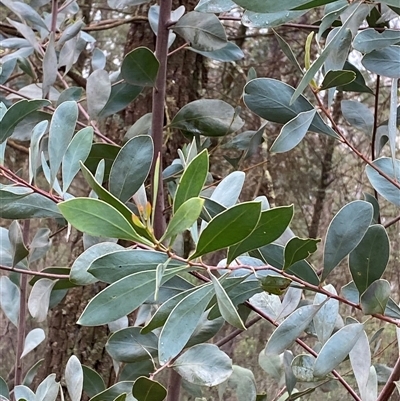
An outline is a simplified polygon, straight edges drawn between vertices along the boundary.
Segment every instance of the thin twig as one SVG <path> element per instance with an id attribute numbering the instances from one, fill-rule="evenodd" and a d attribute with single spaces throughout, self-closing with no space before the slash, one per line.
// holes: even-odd
<path id="1" fill-rule="evenodd" d="M 101 31 L 110 29 L 121 26 L 122 25 L 134 22 L 147 22 L 148 18 L 145 16 L 135 16 L 130 18 L 115 20 L 106 20 L 99 23 L 94 24 L 86 26 L 82 30 L 87 32 L 96 31 Z"/>
<path id="2" fill-rule="evenodd" d="M 69 275 L 58 274 L 41 272 L 42 271 L 36 271 L 21 269 L 19 268 L 0 265 L 0 270 L 2 270 L 12 272 L 20 273 L 23 275 L 37 276 L 39 277 L 53 279 L 69 279 Z"/>
<path id="3" fill-rule="evenodd" d="M 307 289 L 311 290 L 317 293 L 320 293 L 330 298 L 335 299 L 356 309 L 362 310 L 361 306 L 337 295 L 331 293 L 322 287 L 314 285 L 305 281 L 294 275 L 286 273 L 286 271 L 277 268 L 268 264 L 261 266 L 252 266 L 244 264 L 237 264 L 239 265 L 226 267 L 226 269 L 233 270 L 246 269 L 253 272 L 257 271 L 270 270 L 276 272 Z M 169 258 L 177 260 L 187 264 L 188 266 L 211 271 L 221 270 L 222 266 L 211 266 L 201 262 L 194 262 L 186 259 L 175 254 L 169 250 L 167 252 Z M 400 320 L 396 319 L 380 314 L 372 314 L 372 316 L 378 319 L 400 327 Z M 209 281 L 208 278 L 198 272 L 195 271 L 190 273 L 203 281 Z M 138 248 L 153 250 L 153 248 L 142 244 L 138 244 Z"/>
<path id="4" fill-rule="evenodd" d="M 399 380 L 400 378 L 400 356 L 399 356 L 393 369 L 387 381 L 377 399 L 377 401 L 387 401 L 395 390 L 396 387 L 395 382 Z"/>
<path id="5" fill-rule="evenodd" d="M 351 143 L 343 134 L 330 113 L 324 105 L 317 92 L 313 90 L 315 96 L 321 110 L 324 113 L 331 123 L 334 130 L 341 138 L 341 142 L 345 144 L 361 159 L 389 182 L 397 188 L 400 189 L 400 183 L 388 175 L 372 163 L 374 162 L 370 160 L 354 146 Z"/>
<path id="6" fill-rule="evenodd" d="M 52 0 L 51 20 L 51 24 L 50 31 L 55 35 L 57 28 L 57 24 L 58 6 L 58 0 Z"/>
<path id="7" fill-rule="evenodd" d="M 376 153 L 375 143 L 376 139 L 378 124 L 378 110 L 379 104 L 380 82 L 380 75 L 377 75 L 374 104 L 374 120 L 372 136 L 371 143 L 371 156 L 372 160 L 375 160 L 377 156 Z M 374 195 L 377 200 L 378 198 L 378 193 L 374 187 Z M 378 222 L 380 225 L 381 221 L 381 216 L 379 213 L 378 218 Z"/>
<path id="8" fill-rule="evenodd" d="M 189 42 L 187 42 L 177 48 L 170 52 L 169 52 L 167 56 L 169 57 L 174 54 L 187 47 L 188 45 L 189 47 Z"/>
<path id="9" fill-rule="evenodd" d="M 236 329 L 228 335 L 223 338 L 214 344 L 219 347 L 220 347 L 231 341 L 233 339 L 245 331 L 242 329 Z M 246 329 L 250 328 L 252 326 L 262 319 L 261 318 L 260 316 L 255 317 L 245 324 Z"/>
<path id="10" fill-rule="evenodd" d="M 20 280 L 20 292 L 18 324 L 17 342 L 16 346 L 15 365 L 14 386 L 22 385 L 22 377 L 23 369 L 21 356 L 23 352 L 25 339 L 26 325 L 26 313 L 27 291 L 27 287 L 28 281 L 26 275 L 23 275 Z M 26 247 L 28 245 L 30 224 L 30 220 L 25 220 L 23 223 L 23 240 Z"/>
<path id="11" fill-rule="evenodd" d="M 153 90 L 152 109 L 152 134 L 154 145 L 154 156 L 151 175 L 154 179 L 157 173 L 161 178 L 162 166 L 162 158 L 160 158 L 159 167 L 159 171 L 155 171 L 157 157 L 162 154 L 164 118 L 164 113 L 166 89 L 168 48 L 168 38 L 169 34 L 168 25 L 172 7 L 172 0 L 164 0 L 160 2 L 160 10 L 157 37 L 155 55 L 160 63 L 155 86 Z M 154 231 L 156 238 L 160 238 L 163 234 L 165 230 L 165 219 L 163 215 L 164 207 L 164 200 L 163 181 L 159 180 L 156 196 L 156 206 L 154 212 Z"/>
<path id="12" fill-rule="evenodd" d="M 384 227 L 387 228 L 395 224 L 400 221 L 400 215 L 395 218 L 384 224 Z"/>
<path id="13" fill-rule="evenodd" d="M 49 193 L 33 185 L 21 178 L 6 167 L 0 165 L 0 175 L 2 175 L 6 178 L 15 183 L 31 189 L 35 192 L 40 194 L 53 201 L 57 203 L 61 202 L 63 199 L 60 197 Z"/>

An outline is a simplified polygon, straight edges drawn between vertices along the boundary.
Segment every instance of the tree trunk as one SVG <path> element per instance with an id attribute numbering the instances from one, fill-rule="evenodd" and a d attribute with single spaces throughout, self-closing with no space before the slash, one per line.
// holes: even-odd
<path id="1" fill-rule="evenodd" d="M 51 373 L 57 373 L 57 380 L 62 378 L 67 361 L 71 355 L 77 356 L 81 363 L 94 369 L 101 374 L 106 384 L 113 384 L 113 369 L 112 360 L 105 351 L 104 347 L 108 334 L 107 326 L 93 327 L 83 327 L 76 324 L 77 320 L 90 299 L 102 289 L 97 284 L 90 286 L 71 289 L 64 301 L 54 308 L 50 315 L 48 325 L 48 340 L 44 355 L 44 361 L 38 373 L 35 383 L 38 383 Z M 166 121 L 172 118 L 177 111 L 185 104 L 198 98 L 198 93 L 206 78 L 206 70 L 202 62 L 202 57 L 195 53 L 187 50 L 180 50 L 168 59 L 168 75 Z M 125 48 L 125 54 L 139 46 L 146 46 L 153 50 L 155 46 L 155 37 L 147 22 L 133 22 L 130 27 Z M 151 112 L 151 90 L 145 89 L 142 95 L 126 109 L 123 115 L 125 126 L 128 127 L 144 114 Z M 184 137 L 179 133 L 174 133 L 168 136 L 166 147 L 166 163 L 170 163 L 177 155 L 176 151 L 182 144 Z M 193 9 L 198 0 L 189 0 L 184 2 L 187 11 Z M 147 6 L 141 6 L 137 8 L 137 15 L 147 15 Z M 172 50 L 183 44 L 183 40 L 177 38 Z M 117 134 L 107 131 L 107 134 L 116 139 Z M 178 7 L 183 2 L 175 1 L 174 8 Z"/>

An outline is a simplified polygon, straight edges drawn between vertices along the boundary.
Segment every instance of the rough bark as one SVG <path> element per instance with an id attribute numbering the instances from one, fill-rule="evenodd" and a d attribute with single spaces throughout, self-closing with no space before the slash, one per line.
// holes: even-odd
<path id="1" fill-rule="evenodd" d="M 61 379 L 67 362 L 71 355 L 77 356 L 81 363 L 94 369 L 101 374 L 106 383 L 112 384 L 113 374 L 112 362 L 104 347 L 108 334 L 107 327 L 81 327 L 75 323 L 89 300 L 101 290 L 97 285 L 75 288 L 70 290 L 65 300 L 51 312 L 48 324 L 48 343 L 44 355 L 44 361 L 38 374 L 36 382 L 38 383 L 51 373 L 57 373 L 57 379 Z M 166 118 L 167 122 L 185 104 L 198 98 L 198 91 L 205 76 L 205 68 L 202 62 L 202 57 L 190 51 L 182 50 L 171 56 L 168 61 L 168 76 Z M 131 24 L 124 50 L 125 54 L 138 46 L 146 46 L 153 50 L 155 45 L 155 37 L 148 24 L 144 22 L 135 22 Z M 128 127 L 144 114 L 151 112 L 151 90 L 145 90 L 139 98 L 123 113 L 124 125 Z M 166 147 L 166 163 L 170 163 L 176 156 L 176 149 L 182 146 L 183 136 L 179 133 L 174 132 L 169 135 Z M 192 0 L 183 2 L 187 10 L 192 10 L 198 1 Z M 117 131 L 113 132 L 107 131 L 107 135 L 118 141 L 122 139 Z M 137 7 L 137 15 L 147 15 L 147 6 Z M 182 40 L 177 39 L 173 49 L 183 44 Z M 181 1 L 174 1 L 174 9 L 181 5 Z M 78 254 L 82 251 L 76 249 L 74 253 Z M 72 255 L 71 261 L 78 255 Z"/>

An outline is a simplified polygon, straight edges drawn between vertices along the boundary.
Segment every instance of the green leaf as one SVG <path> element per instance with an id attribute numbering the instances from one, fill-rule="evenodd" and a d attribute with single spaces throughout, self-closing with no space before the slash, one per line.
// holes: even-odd
<path id="1" fill-rule="evenodd" d="M 238 400 L 256 401 L 257 394 L 256 383 L 253 372 L 250 370 L 233 364 L 233 372 L 229 378 L 227 384 L 228 388 L 233 390 L 236 394 Z"/>
<path id="2" fill-rule="evenodd" d="M 243 99 L 245 104 L 252 112 L 269 121 L 282 124 L 286 124 L 300 113 L 313 110 L 314 108 L 308 100 L 302 94 L 291 104 L 291 98 L 294 92 L 294 88 L 280 81 L 269 78 L 257 78 L 247 83 L 244 89 L 244 95 Z M 314 132 L 324 134 L 337 138 L 339 137 L 328 125 L 327 126 L 317 112 L 308 130 Z"/>
<path id="3" fill-rule="evenodd" d="M 62 216 L 57 207 L 57 204 L 52 200 L 38 193 L 33 193 L 5 204 L 3 202 L 0 211 L 0 217 L 6 219 L 21 219 L 48 218 L 60 218 Z"/>
<path id="4" fill-rule="evenodd" d="M 111 167 L 117 155 L 120 150 L 120 147 L 108 144 L 100 143 L 94 143 L 89 154 L 89 155 L 84 164 L 89 169 L 92 174 L 95 174 L 97 166 L 101 160 L 105 159 L 105 167 L 104 180 L 105 182 L 108 178 Z"/>
<path id="5" fill-rule="evenodd" d="M 355 80 L 352 82 L 343 86 L 338 86 L 337 89 L 339 91 L 349 91 L 363 93 L 368 93 L 372 94 L 373 92 L 366 84 L 363 76 L 359 70 L 353 65 L 347 61 L 346 61 L 343 67 L 344 70 L 347 70 L 355 72 L 356 76 Z"/>
<path id="6" fill-rule="evenodd" d="M 361 399 L 368 399 L 367 386 L 370 372 L 371 360 L 371 354 L 369 342 L 368 338 L 364 330 L 363 331 L 352 349 L 349 354 L 350 361 L 359 390 Z"/>
<path id="7" fill-rule="evenodd" d="M 110 192 L 124 203 L 133 195 L 135 194 L 146 179 L 152 164 L 154 148 L 152 138 L 147 135 L 141 135 L 132 138 L 122 147 L 115 159 L 110 171 L 109 184 Z"/>
<path id="8" fill-rule="evenodd" d="M 139 377 L 135 382 L 133 386 L 132 393 L 137 401 L 160 401 L 164 400 L 167 395 L 167 391 L 163 385 L 146 377 Z"/>
<path id="9" fill-rule="evenodd" d="M 19 287 L 15 284 L 6 276 L 0 276 L 0 305 L 2 310 L 6 316 L 11 322 L 14 326 L 18 327 L 19 312 L 20 292 Z"/>
<path id="10" fill-rule="evenodd" d="M 364 314 L 384 314 L 390 295 L 391 289 L 388 280 L 378 279 L 371 284 L 365 291 L 361 296 L 360 301 L 361 307 Z"/>
<path id="11" fill-rule="evenodd" d="M 189 163 L 181 177 L 175 194 L 173 205 L 174 214 L 184 202 L 199 195 L 203 187 L 207 177 L 209 165 L 209 159 L 207 150 L 205 149 L 200 153 Z"/>
<path id="12" fill-rule="evenodd" d="M 195 10 L 200 12 L 207 13 L 219 13 L 229 11 L 237 5 L 231 0 L 200 0 L 198 4 L 196 5 Z"/>
<path id="13" fill-rule="evenodd" d="M 194 331 L 203 313 L 214 294 L 213 287 L 208 285 L 202 285 L 181 300 L 174 308 L 169 315 L 163 327 L 159 337 L 159 362 L 163 365 L 180 353 L 187 343 Z"/>
<path id="14" fill-rule="evenodd" d="M 359 244 L 367 231 L 373 216 L 373 208 L 370 203 L 363 201 L 354 201 L 342 207 L 332 220 L 328 228 L 324 250 L 324 265 L 321 277 L 321 283 L 329 274 L 342 260 L 346 256 Z"/>
<path id="15" fill-rule="evenodd" d="M 252 28 L 272 28 L 277 27 L 300 17 L 306 13 L 306 11 L 282 11 L 267 13 L 261 13 L 250 11 L 245 11 L 242 18 L 242 25 Z"/>
<path id="16" fill-rule="evenodd" d="M 245 330 L 246 328 L 236 309 L 231 300 L 225 291 L 220 282 L 212 273 L 210 276 L 213 284 L 217 300 L 219 310 L 223 318 L 231 325 L 240 329 Z"/>
<path id="17" fill-rule="evenodd" d="M 37 322 L 41 322 L 46 320 L 49 307 L 50 300 L 50 296 L 56 282 L 47 278 L 42 278 L 33 285 L 30 293 L 27 305 L 29 311 L 31 315 Z"/>
<path id="18" fill-rule="evenodd" d="M 137 362 L 148 359 L 157 355 L 158 338 L 154 333 L 142 334 L 140 333 L 141 327 L 127 327 L 111 334 L 107 341 L 105 348 L 109 355 L 118 362 L 131 363 Z"/>
<path id="19" fill-rule="evenodd" d="M 363 193 L 364 197 L 364 200 L 372 204 L 374 210 L 373 219 L 373 223 L 378 223 L 379 218 L 380 214 L 380 207 L 377 199 L 372 195 L 368 193 Z"/>
<path id="20" fill-rule="evenodd" d="M 368 107 L 364 104 L 360 102 L 356 101 L 346 100 L 341 101 L 341 107 L 343 115 L 349 124 L 360 130 L 368 135 L 372 138 L 372 134 L 374 125 L 374 116 Z"/>
<path id="21" fill-rule="evenodd" d="M 244 58 L 244 54 L 240 47 L 235 44 L 236 43 L 231 42 L 227 42 L 227 44 L 222 48 L 217 50 L 211 51 L 201 51 L 191 47 L 186 48 L 190 50 L 203 56 L 217 61 L 224 62 L 236 61 Z"/>
<path id="22" fill-rule="evenodd" d="M 222 317 L 218 317 L 209 321 L 209 313 L 206 311 L 201 317 L 201 318 L 197 325 L 195 330 L 192 335 L 185 347 L 190 347 L 199 344 L 207 342 L 213 338 L 217 334 L 224 324 L 225 322 Z"/>
<path id="23" fill-rule="evenodd" d="M 106 70 L 98 69 L 91 73 L 87 80 L 86 91 L 88 113 L 91 119 L 93 120 L 97 119 L 98 115 L 108 102 L 111 92 L 111 83 L 109 75 Z"/>
<path id="24" fill-rule="evenodd" d="M 49 164 L 51 174 L 50 177 L 50 186 L 52 187 L 56 177 L 59 168 L 62 162 L 63 157 L 72 138 L 78 117 L 78 107 L 76 102 L 72 101 L 66 101 L 57 107 L 52 117 L 49 130 L 49 140 L 48 144 Z"/>
<path id="25" fill-rule="evenodd" d="M 320 309 L 322 305 L 307 305 L 299 308 L 286 318 L 275 330 L 269 339 L 264 353 L 268 354 L 279 355 L 294 343 L 294 342 L 308 326 L 311 322 L 313 318 Z"/>
<path id="26" fill-rule="evenodd" d="M 45 334 L 44 330 L 40 328 L 35 328 L 37 329 L 32 329 L 26 336 L 24 343 L 24 346 L 23 351 L 21 355 L 21 358 L 28 354 L 30 352 L 34 349 L 41 343 L 45 340 Z"/>
<path id="27" fill-rule="evenodd" d="M 278 273 L 272 272 L 266 276 L 258 276 L 262 289 L 270 294 L 282 295 L 292 282 L 290 279 L 282 276 Z"/>
<path id="28" fill-rule="evenodd" d="M 135 86 L 123 82 L 112 85 L 110 94 L 107 102 L 103 108 L 99 112 L 97 116 L 99 119 L 108 117 L 117 113 L 126 108 L 132 101 L 138 97 L 142 90 L 142 86 Z"/>
<path id="29" fill-rule="evenodd" d="M 283 363 L 282 358 L 278 355 L 270 355 L 272 354 L 266 355 L 263 349 L 258 356 L 258 363 L 262 370 L 266 372 L 268 376 L 272 378 L 278 382 L 282 379 L 283 373 Z"/>
<path id="30" fill-rule="evenodd" d="M 18 221 L 14 220 L 10 225 L 8 235 L 11 247 L 12 259 L 12 267 L 14 267 L 29 255 L 29 251 L 24 243 L 22 229 Z"/>
<path id="31" fill-rule="evenodd" d="M 86 326 L 93 326 L 105 324 L 111 322 L 129 314 L 147 300 L 155 290 L 156 274 L 155 270 L 135 273 L 127 276 L 117 281 L 109 286 L 94 297 L 89 303 L 78 320 L 78 324 Z M 168 271 L 163 278 L 163 283 L 178 272 L 173 269 Z"/>
<path id="32" fill-rule="evenodd" d="M 189 103 L 182 107 L 174 117 L 170 125 L 173 128 L 180 129 L 184 135 L 190 137 L 200 135 L 215 137 L 224 136 L 237 131 L 243 126 L 243 121 L 237 114 L 232 106 L 222 100 L 212 99 L 201 99 Z"/>
<path id="33" fill-rule="evenodd" d="M 297 8 L 312 8 L 321 5 L 328 4 L 334 0 L 319 0 L 318 2 L 307 0 L 282 0 L 278 2 L 274 0 L 235 0 L 235 3 L 248 10 L 254 11 L 260 13 L 269 13 L 281 11 L 286 11 L 291 10 Z"/>
<path id="34" fill-rule="evenodd" d="M 34 379 L 40 367 L 44 361 L 44 358 L 37 360 L 28 370 L 26 373 L 22 383 L 22 385 L 26 386 L 30 386 Z M 15 387 L 14 390 L 15 392 Z"/>
<path id="35" fill-rule="evenodd" d="M 56 376 L 55 374 L 51 374 L 45 378 L 39 385 L 37 388 L 35 401 L 55 401 L 57 398 L 59 392 L 60 386 L 59 382 L 56 381 Z"/>
<path id="36" fill-rule="evenodd" d="M 62 160 L 62 172 L 63 192 L 65 193 L 68 189 L 77 173 L 79 172 L 80 168 L 80 161 L 85 162 L 90 152 L 93 140 L 93 127 L 86 127 L 76 133 L 69 145 Z"/>
<path id="37" fill-rule="evenodd" d="M 124 249 L 123 247 L 117 244 L 110 242 L 104 242 L 102 243 L 96 244 L 91 247 L 87 249 L 76 259 L 72 265 L 70 273 L 70 281 L 75 284 L 82 285 L 87 285 L 95 283 L 97 280 L 94 276 L 87 272 L 88 268 L 94 260 L 106 254 L 119 250 Z"/>
<path id="38" fill-rule="evenodd" d="M 179 293 L 170 298 L 163 303 L 155 312 L 148 323 L 142 328 L 141 333 L 146 334 L 150 332 L 159 327 L 163 326 L 169 315 L 178 303 L 188 295 L 197 289 L 193 287 Z M 211 284 L 207 286 L 211 287 Z"/>
<path id="39" fill-rule="evenodd" d="M 105 384 L 101 376 L 94 370 L 88 366 L 82 365 L 83 374 L 84 376 L 83 385 L 83 389 L 86 394 L 90 397 L 92 397 L 101 392 L 105 390 L 106 388 Z"/>
<path id="40" fill-rule="evenodd" d="M 107 2 L 110 7 L 119 10 L 121 10 L 127 7 L 138 6 L 136 5 L 144 4 L 149 2 L 149 0 L 108 0 Z"/>
<path id="41" fill-rule="evenodd" d="M 26 20 L 30 22 L 36 29 L 39 27 L 44 28 L 48 33 L 48 28 L 43 20 L 40 16 L 32 7 L 27 4 L 17 1 L 5 2 L 9 8 L 21 18 Z"/>
<path id="42" fill-rule="evenodd" d="M 399 31 L 390 29 L 386 29 L 382 32 L 379 32 L 372 28 L 368 28 L 359 32 L 356 36 L 353 41 L 353 45 L 354 49 L 359 51 L 362 53 L 369 53 L 375 50 L 379 50 L 389 46 L 397 44 L 400 42 L 399 37 Z"/>
<path id="43" fill-rule="evenodd" d="M 190 258 L 193 259 L 210 252 L 228 247 L 234 245 L 243 240 L 254 230 L 260 218 L 261 210 L 261 202 L 246 202 L 234 206 L 221 213 L 211 220 L 201 234 L 195 252 Z M 240 226 L 240 230 L 236 229 Z"/>
<path id="44" fill-rule="evenodd" d="M 35 393 L 28 387 L 25 385 L 18 385 L 14 387 L 14 397 L 19 401 L 35 401 L 36 399 Z M 0 396 L 0 399 L 2 399 L 2 401 L 8 401 L 8 399 L 3 399 Z M 54 398 L 54 393 L 53 396 Z"/>
<path id="45" fill-rule="evenodd" d="M 68 360 L 65 370 L 65 375 L 64 375 L 67 388 L 71 401 L 80 401 L 81 399 L 83 387 L 83 381 L 84 379 L 82 366 L 80 362 L 76 356 L 72 355 Z"/>
<path id="46" fill-rule="evenodd" d="M 100 393 L 97 394 L 90 399 L 90 401 L 114 401 L 116 397 L 117 397 L 124 393 L 132 393 L 133 381 L 120 381 Z"/>
<path id="47" fill-rule="evenodd" d="M 348 16 L 346 20 L 333 36 L 329 42 L 324 48 L 320 55 L 313 63 L 307 71 L 303 77 L 295 91 L 292 96 L 290 103 L 293 104 L 309 84 L 323 65 L 328 58 L 332 53 L 337 52 L 341 49 L 340 48 L 345 46 L 344 43 L 349 39 L 348 32 L 348 26 L 349 26 L 353 16 L 357 11 L 360 4 L 355 7 L 352 13 Z"/>
<path id="48" fill-rule="evenodd" d="M 0 395 L 8 399 L 10 399 L 10 396 L 8 387 L 6 382 L 1 376 L 0 378 Z"/>
<path id="49" fill-rule="evenodd" d="M 321 241 L 320 239 L 302 238 L 294 237 L 286 244 L 284 254 L 284 270 L 291 266 L 295 263 L 308 257 L 313 253 L 317 251 L 317 244 Z"/>
<path id="50" fill-rule="evenodd" d="M 133 226 L 135 231 L 141 236 L 147 239 L 152 242 L 152 235 L 144 228 L 135 224 L 132 219 L 132 210 L 130 209 L 116 197 L 101 186 L 83 164 L 81 162 L 81 169 L 84 177 L 91 187 L 100 198 L 113 207 L 122 214 L 127 221 Z"/>
<path id="51" fill-rule="evenodd" d="M 173 31 L 180 35 L 188 42 L 189 42 L 194 49 L 207 52 L 221 49 L 227 45 L 227 40 L 225 30 L 218 17 L 213 14 L 208 13 L 206 14 L 195 11 L 192 11 L 187 13 L 172 27 Z"/>
<path id="52" fill-rule="evenodd" d="M 298 62 L 297 59 L 289 45 L 278 33 L 273 30 L 273 32 L 278 42 L 281 49 L 288 59 L 300 74 L 303 75 L 303 71 Z"/>
<path id="53" fill-rule="evenodd" d="M 383 197 L 390 202 L 399 207 L 400 207 L 400 189 L 391 183 L 385 178 L 378 173 L 375 169 L 368 165 L 366 168 L 366 173 L 369 180 L 374 189 Z M 391 158 L 383 157 L 373 161 L 373 165 L 395 181 L 399 182 L 400 172 L 400 160 L 397 159 L 393 160 Z"/>
<path id="54" fill-rule="evenodd" d="M 335 327 L 337 321 L 339 310 L 339 301 L 333 298 L 329 298 L 323 305 L 318 313 L 314 316 L 313 321 L 315 330 L 317 334 L 318 339 L 323 345 L 330 337 Z M 314 298 L 314 304 L 321 304 L 326 300 L 327 296 L 323 294 L 317 293 Z M 337 296 L 335 288 L 330 284 L 322 288 Z"/>
<path id="55" fill-rule="evenodd" d="M 215 345 L 211 344 L 199 344 L 189 349 L 173 363 L 173 367 L 183 379 L 193 384 L 211 387 L 223 383 L 232 373 L 232 362 L 230 358 Z"/>
<path id="56" fill-rule="evenodd" d="M 245 181 L 245 173 L 241 171 L 234 171 L 224 178 L 217 186 L 213 192 L 210 198 L 212 201 L 216 202 L 223 207 L 228 208 L 235 205 L 237 203 Z"/>
<path id="57" fill-rule="evenodd" d="M 383 76 L 396 79 L 400 79 L 400 59 L 398 55 L 400 51 L 400 46 L 390 46 L 380 50 L 375 50 L 365 55 L 361 61 L 362 65 L 368 70 L 379 75 L 383 75 Z"/>
<path id="58" fill-rule="evenodd" d="M 149 245 L 153 245 L 150 241 L 138 235 L 132 226 L 118 210 L 101 200 L 89 198 L 75 198 L 57 204 L 59 209 L 68 222 L 78 230 L 89 234 L 95 236 L 99 235 L 110 238 L 117 238 L 129 240 Z"/>
<path id="59" fill-rule="evenodd" d="M 83 92 L 83 88 L 79 87 L 72 87 L 65 89 L 59 96 L 57 100 L 57 107 L 62 103 L 66 101 L 74 101 L 78 102 L 79 101 L 81 97 Z"/>
<path id="60" fill-rule="evenodd" d="M 279 135 L 274 142 L 270 148 L 270 152 L 275 153 L 279 153 L 286 152 L 292 149 L 299 144 L 306 134 L 309 129 L 312 122 L 316 114 L 316 110 L 314 108 L 313 110 L 302 112 L 295 117 L 284 125 Z"/>
<path id="61" fill-rule="evenodd" d="M 284 261 L 284 247 L 280 245 L 276 244 L 269 244 L 269 245 L 262 247 L 257 250 L 252 252 L 251 255 L 256 257 L 266 262 L 279 269 L 283 269 Z M 319 278 L 312 267 L 307 261 L 303 260 L 297 262 L 286 270 L 286 273 L 293 274 L 298 277 L 314 285 L 319 285 Z"/>
<path id="62" fill-rule="evenodd" d="M 51 32 L 49 38 L 43 58 L 43 75 L 42 92 L 43 98 L 46 98 L 49 94 L 51 87 L 55 82 L 57 78 L 57 74 L 58 70 L 57 65 L 57 55 L 55 47 L 55 43 L 54 32 Z M 43 24 L 44 26 L 44 22 L 42 20 Z"/>
<path id="63" fill-rule="evenodd" d="M 323 346 L 316 359 L 314 367 L 314 377 L 322 377 L 329 373 L 339 365 L 347 356 L 358 340 L 364 329 L 363 324 L 357 323 L 353 323 L 345 326 L 335 333 Z"/>
<path id="64" fill-rule="evenodd" d="M 313 374 L 314 367 L 315 361 L 315 357 L 311 355 L 305 354 L 300 354 L 295 356 L 292 362 L 291 367 L 294 375 L 298 382 L 312 382 L 316 380 Z"/>
<path id="65" fill-rule="evenodd" d="M 52 103 L 47 100 L 20 100 L 11 106 L 7 111 L 3 117 L 0 122 L 0 144 L 4 142 L 7 138 L 11 136 L 16 126 L 26 118 L 30 114 L 43 107 L 48 106 Z"/>
<path id="66" fill-rule="evenodd" d="M 204 204 L 204 200 L 199 198 L 190 198 L 182 204 L 176 212 L 172 217 L 167 227 L 165 232 L 160 240 L 161 241 L 171 238 L 173 238 L 177 235 L 188 229 L 196 222 L 199 217 Z"/>
<path id="67" fill-rule="evenodd" d="M 261 212 L 260 218 L 255 228 L 251 234 L 241 242 L 236 245 L 230 247 L 228 253 L 227 264 L 231 263 L 236 257 L 244 253 L 266 245 L 274 241 L 280 237 L 288 226 L 293 216 L 293 205 L 289 206 L 278 207 Z"/>
<path id="68" fill-rule="evenodd" d="M 390 245 L 388 236 L 385 228 L 380 224 L 370 226 L 361 241 L 353 251 L 349 254 L 349 265 L 351 274 L 354 282 L 360 294 L 361 294 L 376 280 L 380 279 L 384 272 L 388 263 L 390 251 Z"/>
<path id="69" fill-rule="evenodd" d="M 141 376 L 147 376 L 154 371 L 154 365 L 151 359 L 148 359 L 143 361 L 135 363 L 129 364 L 125 364 L 121 369 L 120 380 L 135 380 Z"/>
<path id="70" fill-rule="evenodd" d="M 152 122 L 152 113 L 146 113 L 137 120 L 135 122 L 128 130 L 125 135 L 124 140 L 128 140 L 134 137 L 134 136 L 143 135 L 149 135 L 150 133 L 151 126 Z"/>
<path id="71" fill-rule="evenodd" d="M 127 83 L 133 85 L 143 87 L 148 86 L 152 87 L 155 86 L 157 76 L 159 67 L 159 62 L 152 51 L 145 47 L 139 47 L 126 54 L 121 66 L 121 74 Z"/>
<path id="72" fill-rule="evenodd" d="M 331 70 L 326 73 L 322 82 L 318 90 L 324 90 L 340 86 L 346 85 L 352 82 L 356 79 L 356 74 L 354 71 L 344 70 Z"/>
<path id="73" fill-rule="evenodd" d="M 143 271 L 152 270 L 156 270 L 158 265 L 162 264 L 167 262 L 168 258 L 165 253 L 150 250 L 128 249 L 113 249 L 112 251 L 100 254 L 97 258 L 89 262 L 87 272 L 106 283 L 112 283 L 128 275 Z M 184 263 L 176 260 L 171 260 L 168 264 L 169 268 L 186 265 Z"/>

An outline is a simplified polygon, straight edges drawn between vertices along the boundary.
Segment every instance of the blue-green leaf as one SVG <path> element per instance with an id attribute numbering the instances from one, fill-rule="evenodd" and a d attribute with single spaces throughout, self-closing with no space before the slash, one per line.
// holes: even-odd
<path id="1" fill-rule="evenodd" d="M 374 189 L 383 197 L 396 206 L 400 207 L 400 184 L 396 186 L 390 182 L 384 177 L 378 173 L 375 169 L 368 165 L 366 168 L 366 173 L 369 180 Z M 392 160 L 391 158 L 383 157 L 373 161 L 373 165 L 388 176 L 399 183 L 400 171 L 400 160 L 398 159 Z"/>
<path id="2" fill-rule="evenodd" d="M 127 83 L 142 87 L 149 86 L 151 87 L 155 85 L 159 67 L 159 62 L 152 51 L 145 47 L 140 47 L 131 51 L 125 56 L 121 66 L 121 74 Z"/>
<path id="3" fill-rule="evenodd" d="M 253 112 L 266 120 L 282 124 L 286 124 L 300 113 L 313 110 L 314 108 L 308 100 L 302 94 L 291 104 L 291 98 L 294 92 L 294 88 L 280 81 L 269 78 L 257 78 L 247 83 L 244 89 L 244 95 L 243 100 L 247 107 Z M 338 136 L 322 119 L 318 113 L 316 113 L 309 128 L 310 131 L 324 134 L 338 138 Z"/>
<path id="4" fill-rule="evenodd" d="M 376 280 L 380 279 L 386 268 L 389 259 L 390 249 L 389 239 L 386 231 L 384 227 L 378 224 L 369 227 L 362 240 L 353 251 L 349 254 L 349 265 L 353 280 L 360 294 L 361 294 Z"/>
<path id="5" fill-rule="evenodd" d="M 286 152 L 292 149 L 300 143 L 309 129 L 316 114 L 316 110 L 312 108 L 312 110 L 299 113 L 298 115 L 284 125 L 279 135 L 274 142 L 270 148 L 270 152 L 275 153 L 279 153 Z"/>
<path id="6" fill-rule="evenodd" d="M 54 113 L 50 124 L 49 133 L 49 142 L 48 146 L 50 174 L 50 186 L 52 187 L 56 177 L 59 168 L 62 162 L 63 157 L 72 138 L 78 117 L 78 107 L 76 101 L 66 101 L 58 106 Z"/>
<path id="7" fill-rule="evenodd" d="M 329 274 L 341 261 L 347 255 L 359 244 L 367 231 L 373 217 L 373 208 L 370 203 L 363 201 L 353 201 L 342 208 L 335 216 L 332 220 L 329 226 L 325 242 L 324 253 L 324 269 L 320 279 L 323 281 Z"/>
<path id="8" fill-rule="evenodd" d="M 89 155 L 93 140 L 93 127 L 86 127 L 76 133 L 69 145 L 63 157 L 62 164 L 62 170 L 63 192 L 65 193 L 68 189 L 77 173 L 79 172 L 80 168 L 80 162 L 84 163 L 88 156 Z"/>
<path id="9" fill-rule="evenodd" d="M 124 203 L 133 195 L 134 195 L 146 179 L 151 167 L 153 156 L 153 142 L 151 137 L 147 135 L 141 135 L 132 138 L 122 147 L 114 161 L 110 171 L 109 186 L 110 192 Z"/>

